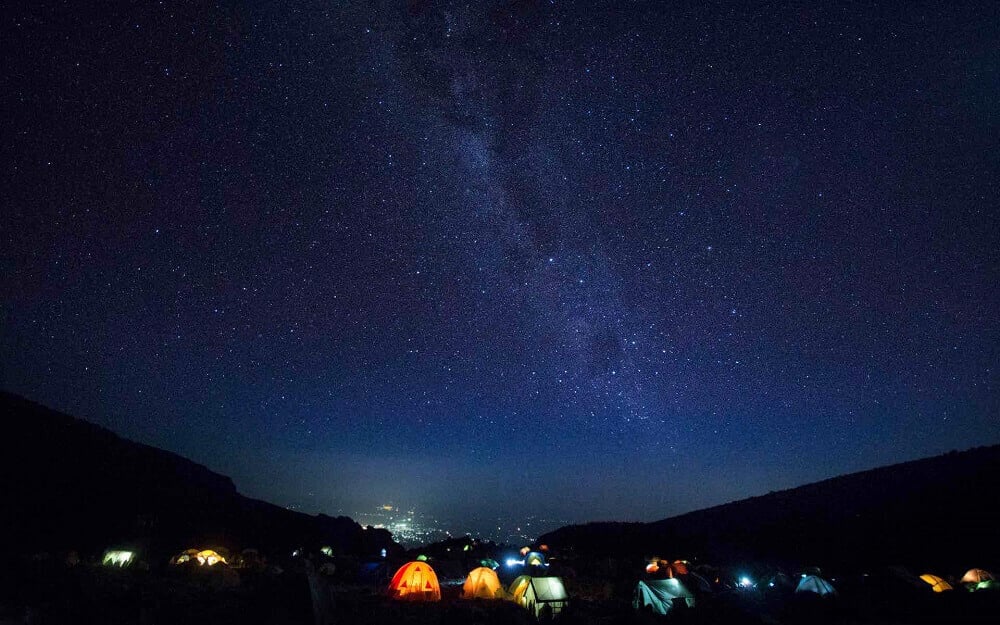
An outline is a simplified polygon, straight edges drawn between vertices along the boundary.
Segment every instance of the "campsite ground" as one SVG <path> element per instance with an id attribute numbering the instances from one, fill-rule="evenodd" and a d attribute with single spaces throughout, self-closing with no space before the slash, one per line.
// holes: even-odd
<path id="1" fill-rule="evenodd" d="M 81 623 L 164 625 L 203 622 L 225 625 L 314 625 L 318 623 L 356 623 L 360 625 L 502 625 L 526 625 L 531 622 L 526 612 L 510 602 L 461 601 L 459 586 L 444 584 L 441 602 L 432 604 L 389 602 L 372 584 L 360 585 L 314 576 L 312 590 L 304 571 L 287 570 L 279 575 L 230 570 L 115 569 L 83 564 L 71 567 L 44 561 L 29 563 L 9 573 L 0 596 L 0 623 L 66 624 Z M 572 602 L 558 622 L 589 625 L 679 623 L 688 625 L 717 624 L 804 625 L 813 623 L 847 625 L 928 625 L 934 623 L 984 624 L 996 622 L 1000 611 L 1000 592 L 927 594 L 914 601 L 849 590 L 833 601 L 810 601 L 792 596 L 781 597 L 753 591 L 724 591 L 700 598 L 696 608 L 672 613 L 667 619 L 635 611 L 631 606 L 626 583 L 579 577 L 566 583 Z"/>

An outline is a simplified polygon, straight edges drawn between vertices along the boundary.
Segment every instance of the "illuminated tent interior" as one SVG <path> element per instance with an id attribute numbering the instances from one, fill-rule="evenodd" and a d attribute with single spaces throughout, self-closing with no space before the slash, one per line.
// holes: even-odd
<path id="1" fill-rule="evenodd" d="M 929 573 L 927 574 L 920 575 L 920 579 L 930 585 L 931 589 L 936 593 L 953 590 L 953 587 L 944 579 L 938 576 Z"/>
<path id="2" fill-rule="evenodd" d="M 434 571 L 426 562 L 412 561 L 402 566 L 395 574 L 389 584 L 388 591 L 390 598 L 405 601 L 440 601 L 441 593 L 437 577 Z"/>
<path id="3" fill-rule="evenodd" d="M 227 560 L 216 551 L 209 549 L 201 550 L 193 549 L 189 549 L 180 554 L 173 559 L 172 563 L 177 564 L 196 563 L 203 566 L 214 566 L 218 564 L 228 565 Z"/>
<path id="4" fill-rule="evenodd" d="M 479 567 L 470 572 L 463 585 L 463 589 L 462 596 L 467 599 L 500 599 L 504 598 L 504 590 L 497 575 L 492 569 L 485 567 Z"/>
<path id="5" fill-rule="evenodd" d="M 534 577 L 523 575 L 514 580 L 510 587 L 510 594 L 513 601 L 525 608 L 536 618 L 540 616 L 543 610 L 548 609 L 553 617 L 559 614 L 568 604 L 568 596 L 560 577 Z"/>
<path id="6" fill-rule="evenodd" d="M 133 563 L 135 556 L 135 552 L 124 550 L 109 550 L 104 553 L 102 560 L 102 565 L 107 566 L 111 566 L 126 567 Z"/>
<path id="7" fill-rule="evenodd" d="M 827 596 L 836 594 L 834 587 L 827 581 L 817 575 L 807 575 L 802 577 L 797 586 L 795 592 L 798 593 L 813 593 L 822 596 Z"/>
<path id="8" fill-rule="evenodd" d="M 526 567 L 537 566 L 543 567 L 547 566 L 545 561 L 545 557 L 539 552 L 530 552 L 525 555 L 524 559 L 524 563 Z"/>
<path id="9" fill-rule="evenodd" d="M 989 572 L 983 569 L 978 568 L 974 568 L 967 571 L 961 579 L 961 583 L 970 583 L 977 584 L 981 582 L 993 580 L 993 575 Z"/>
<path id="10" fill-rule="evenodd" d="M 650 608 L 654 614 L 666 615 L 677 605 L 682 603 L 687 607 L 695 607 L 695 597 L 678 578 L 674 578 L 647 580 L 638 582 L 632 606 L 637 609 Z"/>

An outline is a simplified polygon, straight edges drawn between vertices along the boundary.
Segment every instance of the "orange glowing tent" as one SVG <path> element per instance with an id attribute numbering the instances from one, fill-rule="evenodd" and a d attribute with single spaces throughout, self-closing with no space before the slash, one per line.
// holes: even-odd
<path id="1" fill-rule="evenodd" d="M 500 599 L 504 598 L 504 591 L 497 575 L 492 569 L 485 567 L 479 567 L 470 572 L 464 583 L 462 597 L 468 599 Z"/>
<path id="2" fill-rule="evenodd" d="M 979 583 L 985 581 L 993 580 L 994 579 L 992 574 L 984 569 L 975 568 L 967 571 L 961 580 L 961 583 Z"/>
<path id="3" fill-rule="evenodd" d="M 395 573 L 388 587 L 389 596 L 393 599 L 407 601 L 440 601 L 441 593 L 437 577 L 434 571 L 426 562 L 413 561 L 404 565 Z"/>

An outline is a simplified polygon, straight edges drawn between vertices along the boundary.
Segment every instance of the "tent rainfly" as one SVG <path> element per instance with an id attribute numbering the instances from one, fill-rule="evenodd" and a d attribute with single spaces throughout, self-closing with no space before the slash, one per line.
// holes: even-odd
<path id="1" fill-rule="evenodd" d="M 807 575 L 802 577 L 795 591 L 797 593 L 814 593 L 821 596 L 832 596 L 836 594 L 836 591 L 830 583 L 817 575 Z"/>
<path id="2" fill-rule="evenodd" d="M 395 574 L 390 582 L 388 589 L 389 595 L 392 599 L 407 601 L 440 601 L 441 593 L 437 577 L 433 569 L 426 562 L 414 561 L 402 566 Z"/>
<path id="3" fill-rule="evenodd" d="M 559 615 L 569 602 L 562 580 L 558 577 L 534 577 L 523 575 L 513 581 L 510 588 L 510 594 L 514 602 L 528 610 L 535 618 L 539 618 L 543 611 L 548 611 L 552 617 Z"/>
<path id="4" fill-rule="evenodd" d="M 687 607 L 695 607 L 695 598 L 678 578 L 668 578 L 639 581 L 635 592 L 633 607 L 640 610 L 649 607 L 655 615 L 667 615 L 675 606 L 683 604 Z"/>
<path id="5" fill-rule="evenodd" d="M 191 562 L 195 562 L 202 566 L 214 566 L 219 563 L 229 565 L 225 558 L 214 550 L 208 549 L 203 550 L 189 549 L 175 557 L 173 561 L 174 564 L 183 564 Z"/>
<path id="6" fill-rule="evenodd" d="M 504 598 L 504 591 L 497 575 L 491 568 L 485 567 L 478 567 L 470 572 L 464 583 L 462 596 L 467 599 L 500 599 Z"/>
<path id="7" fill-rule="evenodd" d="M 953 590 L 953 588 L 947 581 L 940 577 L 932 574 L 927 573 L 927 574 L 920 575 L 920 579 L 928 584 L 935 593 L 938 593 L 946 591 Z"/>
<path id="8" fill-rule="evenodd" d="M 524 566 L 529 567 L 536 566 L 541 567 L 545 567 L 547 566 L 544 555 L 539 552 L 530 552 L 524 556 Z"/>
<path id="9" fill-rule="evenodd" d="M 984 569 L 974 568 L 967 571 L 961 579 L 962 584 L 968 583 L 977 584 L 984 581 L 989 581 L 994 579 L 993 575 Z"/>
<path id="10" fill-rule="evenodd" d="M 131 551 L 123 550 L 109 550 L 104 553 L 102 560 L 102 565 L 107 566 L 127 567 L 134 561 L 135 553 Z"/>

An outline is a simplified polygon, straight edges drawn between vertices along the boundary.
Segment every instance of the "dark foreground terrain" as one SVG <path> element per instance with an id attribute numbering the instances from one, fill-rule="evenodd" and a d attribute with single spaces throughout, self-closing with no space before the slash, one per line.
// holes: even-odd
<path id="1" fill-rule="evenodd" d="M 0 623 L 71 624 L 162 624 L 212 623 L 222 625 L 327 625 L 335 622 L 378 625 L 417 624 L 525 624 L 534 622 L 522 608 L 508 601 L 461 600 L 458 579 L 442 582 L 442 602 L 424 604 L 396 602 L 387 599 L 379 583 L 360 584 L 317 572 L 311 559 L 289 564 L 282 572 L 165 566 L 156 571 L 141 567 L 125 569 L 42 560 L 21 563 L 7 570 L 0 595 Z M 969 592 L 961 588 L 940 594 L 901 582 L 897 577 L 876 573 L 837 579 L 839 593 L 835 599 L 776 591 L 764 584 L 748 589 L 720 587 L 698 594 L 696 607 L 676 610 L 665 618 L 633 610 L 630 600 L 637 577 L 605 578 L 580 574 L 564 579 L 572 604 L 555 622 L 588 624 L 637 623 L 746 624 L 963 624 L 996 623 L 1000 618 L 1000 591 Z"/>
<path id="2" fill-rule="evenodd" d="M 8 394 L 0 394 L 0 549 L 0 623 L 221 624 L 437 623 L 530 623 L 527 612 L 509 601 L 466 601 L 459 598 L 461 579 L 487 557 L 500 562 L 519 549 L 466 540 L 424 548 L 442 583 L 442 602 L 425 605 L 390 602 L 384 594 L 388 574 L 418 553 L 405 554 L 385 530 L 364 528 L 348 518 L 304 515 L 240 495 L 230 479 L 174 454 L 122 439 L 109 431 Z M 540 539 L 551 549 L 549 574 L 563 578 L 571 604 L 557 620 L 567 623 L 890 623 L 1000 623 L 1000 590 L 967 591 L 957 580 L 971 567 L 1000 570 L 1000 545 L 995 536 L 1000 517 L 1000 445 L 872 470 L 647 524 L 597 523 L 560 529 Z M 658 618 L 631 608 L 636 585 L 652 558 L 685 558 L 701 576 L 695 606 Z M 839 592 L 833 599 L 793 593 L 794 579 L 817 564 Z M 191 548 L 220 550 L 232 566 L 177 566 L 170 559 Z M 135 551 L 137 560 L 126 569 L 101 566 L 104 552 L 111 549 Z M 956 590 L 935 594 L 917 576 L 929 572 L 946 577 Z M 503 567 L 499 578 L 507 586 L 518 572 Z M 742 588 L 736 583 L 744 574 L 755 581 Z M 666 478 L 657 487 L 670 488 Z"/>

